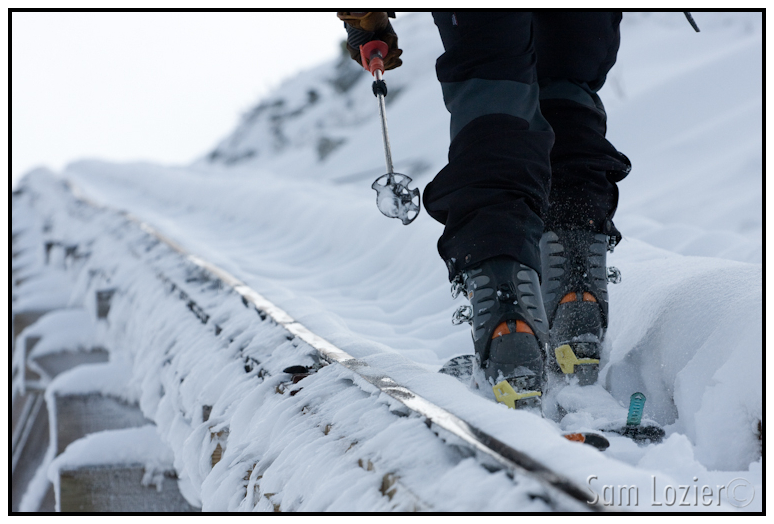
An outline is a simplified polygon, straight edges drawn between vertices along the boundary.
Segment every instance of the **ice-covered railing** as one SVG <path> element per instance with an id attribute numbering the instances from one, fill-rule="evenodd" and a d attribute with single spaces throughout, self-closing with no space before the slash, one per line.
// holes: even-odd
<path id="1" fill-rule="evenodd" d="M 354 375 L 343 366 L 325 366 L 298 388 L 290 385 L 281 370 L 292 365 L 316 366 L 320 356 L 304 340 L 325 343 L 267 303 L 263 303 L 226 277 L 202 268 L 202 262 L 182 254 L 173 242 L 164 242 L 121 214 L 75 199 L 66 186 L 43 171 L 29 175 L 21 191 L 35 211 L 47 216 L 50 224 L 46 234 L 88 249 L 88 256 L 69 273 L 73 285 L 68 304 L 85 308 L 96 318 L 93 343 L 109 349 L 111 364 L 132 368 L 124 389 L 135 392 L 144 415 L 156 424 L 162 442 L 172 450 L 180 488 L 188 501 L 207 510 L 381 510 L 434 508 L 442 500 L 444 508 L 471 509 L 470 501 L 439 492 L 463 490 L 464 479 L 478 478 L 482 486 L 491 484 L 491 476 L 464 447 L 447 446 L 428 430 L 428 419 L 418 416 L 371 385 L 405 398 L 410 393 L 386 377 L 369 372 L 367 362 L 354 359 L 330 346 L 326 358 L 332 361 L 340 357 L 366 372 Z M 478 509 L 491 508 L 492 495 L 514 510 L 549 505 L 561 507 L 569 502 L 547 496 L 534 498 L 552 483 L 577 492 L 573 484 L 548 471 L 539 482 L 526 477 L 488 487 Z M 99 305 L 95 296 L 109 296 L 109 308 Z M 54 479 L 57 465 L 68 461 L 56 460 L 48 474 Z M 440 473 L 449 479 L 441 484 L 433 481 Z M 416 486 L 424 486 L 424 494 L 415 494 Z M 512 449 L 509 461 L 519 454 Z"/>
<path id="2" fill-rule="evenodd" d="M 61 271 L 56 281 L 65 299 L 51 301 L 45 295 L 39 307 L 51 309 L 68 305 L 70 309 L 52 313 L 24 333 L 22 337 L 45 337 L 37 350 L 45 351 L 47 332 L 72 330 L 75 343 L 109 347 L 112 366 L 123 365 L 130 368 L 129 379 L 121 387 L 135 393 L 146 416 L 155 422 L 165 444 L 173 450 L 182 490 L 192 503 L 202 506 L 202 482 L 227 448 L 231 418 L 226 412 L 242 399 L 244 392 L 262 383 L 268 373 L 257 357 L 270 360 L 274 349 L 281 356 L 287 346 L 299 345 L 287 332 L 200 268 L 119 215 L 79 203 L 60 182 L 42 173 L 31 175 L 18 196 L 48 220 L 44 235 L 60 239 L 69 245 L 89 248 L 87 261 L 76 268 Z M 261 455 L 247 453 L 243 461 L 253 461 L 243 467 L 235 466 L 237 474 L 228 485 L 240 484 L 234 493 L 246 498 L 248 480 Z M 249 493 L 255 500 L 242 509 L 252 508 L 263 503 L 274 509 L 281 505 L 261 496 L 254 480 Z M 392 499 L 397 481 L 384 471 L 388 503 Z M 228 496 L 211 507 L 215 509 L 236 509 Z M 13 391 L 26 392 L 23 369 Z M 289 364 L 312 364 L 312 360 L 294 355 Z M 98 305 L 95 296 L 110 295 L 110 306 Z M 118 386 L 103 374 L 105 390 Z M 365 460 L 362 471 L 374 472 L 373 462 Z M 34 220 L 21 221 L 21 210 L 17 222 L 35 228 Z M 38 483 L 34 490 L 40 498 L 45 490 Z M 264 387 L 274 395 L 279 383 Z M 26 357 L 21 352 L 18 367 L 23 368 Z M 57 460 L 52 468 L 67 464 L 69 460 Z M 281 448 L 283 439 L 270 440 Z M 323 434 L 329 435 L 331 424 L 327 424 Z M 102 307 L 110 311 L 96 311 Z"/>

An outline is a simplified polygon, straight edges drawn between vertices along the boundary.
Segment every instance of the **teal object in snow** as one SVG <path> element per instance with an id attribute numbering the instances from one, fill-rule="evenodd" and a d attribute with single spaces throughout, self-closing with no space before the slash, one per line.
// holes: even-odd
<path id="1" fill-rule="evenodd" d="M 638 392 L 631 395 L 626 425 L 629 426 L 636 426 L 640 425 L 642 419 L 643 411 L 646 400 L 645 394 Z"/>

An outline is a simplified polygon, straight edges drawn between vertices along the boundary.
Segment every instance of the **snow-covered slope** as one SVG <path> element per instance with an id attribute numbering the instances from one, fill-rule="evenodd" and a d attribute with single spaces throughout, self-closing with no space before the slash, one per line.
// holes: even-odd
<path id="1" fill-rule="evenodd" d="M 722 257 L 751 262 L 761 262 L 762 74 L 761 15 L 753 13 L 699 13 L 702 33 L 694 33 L 679 13 L 629 13 L 624 16 L 618 60 L 600 94 L 608 111 L 608 138 L 633 160 L 633 172 L 622 185 L 618 219 L 626 236 L 638 236 L 652 244 L 682 254 Z M 254 166 L 299 180 L 311 179 L 356 184 L 363 189 L 383 171 L 379 125 L 369 79 L 346 55 L 339 62 L 324 64 L 285 84 L 245 116 L 241 125 L 206 157 L 200 165 Z M 445 163 L 448 144 L 448 118 L 435 75 L 435 60 L 443 49 L 428 13 L 401 18 L 401 42 L 406 58 L 402 67 L 386 74 L 390 94 L 387 98 L 391 141 L 396 171 L 414 177 L 422 188 Z"/>
<path id="2" fill-rule="evenodd" d="M 609 394 L 623 405 L 635 390 L 647 394 L 646 415 L 664 425 L 668 436 L 662 444 L 640 447 L 625 439 L 614 439 L 603 463 L 593 458 L 570 466 L 575 479 L 596 475 L 592 490 L 604 484 L 631 484 L 655 477 L 686 485 L 723 484 L 738 476 L 749 480 L 758 495 L 746 509 L 761 508 L 762 462 L 758 429 L 762 417 L 762 18 L 754 13 L 700 13 L 695 16 L 703 32 L 695 34 L 679 13 L 624 15 L 620 56 L 601 95 L 608 108 L 610 140 L 633 160 L 633 173 L 620 185 L 621 200 L 616 221 L 625 238 L 608 261 L 622 270 L 624 282 L 611 288 L 611 323 L 599 387 L 562 392 L 580 407 L 563 422 L 568 427 L 588 427 L 609 415 Z M 471 352 L 470 332 L 449 323 L 458 304 L 449 297 L 445 269 L 434 248 L 442 228 L 424 213 L 408 228 L 379 214 L 370 183 L 383 172 L 380 130 L 369 78 L 347 59 L 318 66 L 285 84 L 248 114 L 235 132 L 193 166 L 172 168 L 143 164 L 119 165 L 94 161 L 75 163 L 62 172 L 96 200 L 139 216 L 192 252 L 222 267 L 272 300 L 311 329 L 358 358 L 374 359 L 420 394 L 561 469 L 563 458 L 541 442 L 543 421 L 530 414 L 509 411 L 473 395 L 451 379 L 434 373 L 447 358 Z M 396 25 L 404 50 L 404 66 L 387 74 L 390 133 L 396 170 L 414 178 L 421 189 L 445 163 L 449 123 L 433 68 L 442 46 L 428 13 L 403 17 Z M 221 467 L 205 478 L 193 478 L 202 500 L 233 510 L 217 492 L 218 482 L 229 475 Z M 176 464 L 197 471 L 194 457 L 176 455 Z M 639 509 L 675 509 L 642 504 Z"/>

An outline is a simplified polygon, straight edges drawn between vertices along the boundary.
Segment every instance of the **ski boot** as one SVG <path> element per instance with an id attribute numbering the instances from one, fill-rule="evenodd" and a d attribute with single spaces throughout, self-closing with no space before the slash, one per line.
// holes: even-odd
<path id="1" fill-rule="evenodd" d="M 612 252 L 621 235 L 610 236 L 581 230 L 556 230 L 544 233 L 540 243 L 543 275 L 541 290 L 549 322 L 549 349 L 550 367 L 554 372 L 577 377 L 580 385 L 594 384 L 598 376 L 601 350 L 608 325 L 608 283 L 617 283 L 621 281 L 620 271 L 613 267 L 606 267 L 606 253 Z"/>
<path id="2" fill-rule="evenodd" d="M 538 274 L 532 269 L 508 257 L 496 257 L 485 261 L 476 267 L 462 271 L 452 282 L 452 294 L 454 298 L 464 291 L 470 302 L 470 306 L 461 306 L 454 315 L 453 323 L 460 324 L 466 321 L 470 323 L 478 367 L 482 370 L 487 382 L 492 386 L 497 400 L 513 408 L 540 408 L 545 380 L 545 355 L 548 338 L 548 325 L 540 291 Z"/>

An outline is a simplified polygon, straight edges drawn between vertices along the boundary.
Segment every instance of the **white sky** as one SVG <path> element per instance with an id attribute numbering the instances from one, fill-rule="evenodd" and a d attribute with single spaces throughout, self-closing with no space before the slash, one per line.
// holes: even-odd
<path id="1" fill-rule="evenodd" d="M 71 161 L 87 157 L 118 161 L 148 160 L 158 163 L 187 163 L 204 154 L 233 129 L 241 115 L 284 78 L 336 55 L 346 33 L 333 12 L 139 13 L 16 12 L 12 14 L 12 147 L 12 176 L 14 180 L 40 164 L 58 170 Z"/>

